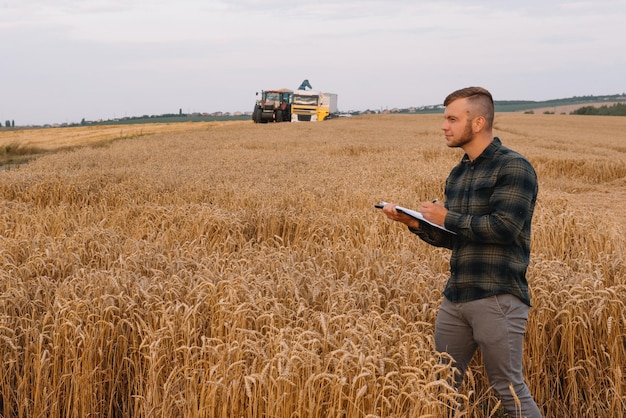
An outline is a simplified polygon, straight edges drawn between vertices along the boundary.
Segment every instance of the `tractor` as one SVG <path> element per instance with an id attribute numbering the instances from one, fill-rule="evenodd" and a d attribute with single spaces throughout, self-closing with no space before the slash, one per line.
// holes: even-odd
<path id="1" fill-rule="evenodd" d="M 293 99 L 293 91 L 288 89 L 282 89 L 278 90 L 271 90 L 261 91 L 260 96 L 257 100 L 253 111 L 252 118 L 255 123 L 262 123 L 291 121 L 291 110 Z M 259 96 L 258 91 L 256 96 Z"/>

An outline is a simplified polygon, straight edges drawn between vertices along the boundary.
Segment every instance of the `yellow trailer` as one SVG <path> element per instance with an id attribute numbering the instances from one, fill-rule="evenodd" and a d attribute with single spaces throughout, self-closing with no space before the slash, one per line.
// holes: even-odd
<path id="1" fill-rule="evenodd" d="M 293 92 L 291 112 L 292 116 L 292 122 L 301 121 L 321 121 L 337 115 L 337 94 L 324 92 L 313 90 L 297 90 Z"/>

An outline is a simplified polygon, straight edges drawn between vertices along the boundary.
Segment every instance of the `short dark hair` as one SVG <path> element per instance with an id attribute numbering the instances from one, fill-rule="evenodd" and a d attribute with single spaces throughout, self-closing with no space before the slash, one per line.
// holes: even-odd
<path id="1" fill-rule="evenodd" d="M 491 128 L 493 124 L 494 116 L 494 105 L 492 95 L 487 89 L 480 87 L 468 87 L 466 88 L 460 89 L 448 95 L 444 101 L 444 106 L 446 106 L 458 99 L 467 98 L 471 107 L 470 111 L 473 117 L 482 116 L 485 118 L 488 127 Z"/>

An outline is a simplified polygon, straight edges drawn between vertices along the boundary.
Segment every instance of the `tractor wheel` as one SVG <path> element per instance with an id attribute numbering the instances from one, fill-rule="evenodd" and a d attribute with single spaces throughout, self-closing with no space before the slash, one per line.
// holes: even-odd
<path id="1" fill-rule="evenodd" d="M 256 106 L 255 107 L 252 116 L 252 121 L 253 119 L 254 123 L 260 123 L 261 121 L 261 109 L 258 105 Z"/>
<path id="2" fill-rule="evenodd" d="M 283 114 L 282 110 L 277 110 L 275 114 L 275 122 L 282 122 L 283 120 Z"/>

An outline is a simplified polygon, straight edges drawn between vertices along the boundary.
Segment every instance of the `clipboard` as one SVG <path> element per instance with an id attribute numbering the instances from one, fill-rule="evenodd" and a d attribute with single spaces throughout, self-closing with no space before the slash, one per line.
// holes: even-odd
<path id="1" fill-rule="evenodd" d="M 424 222 L 435 227 L 452 234 L 456 235 L 456 233 L 445 228 L 444 226 L 438 225 L 427 220 L 426 220 L 420 212 L 399 206 L 395 206 L 395 209 L 399 212 L 403 213 L 412 217 L 419 221 Z M 382 201 L 378 204 L 374 205 L 375 208 L 381 209 L 388 203 L 386 202 Z"/>

